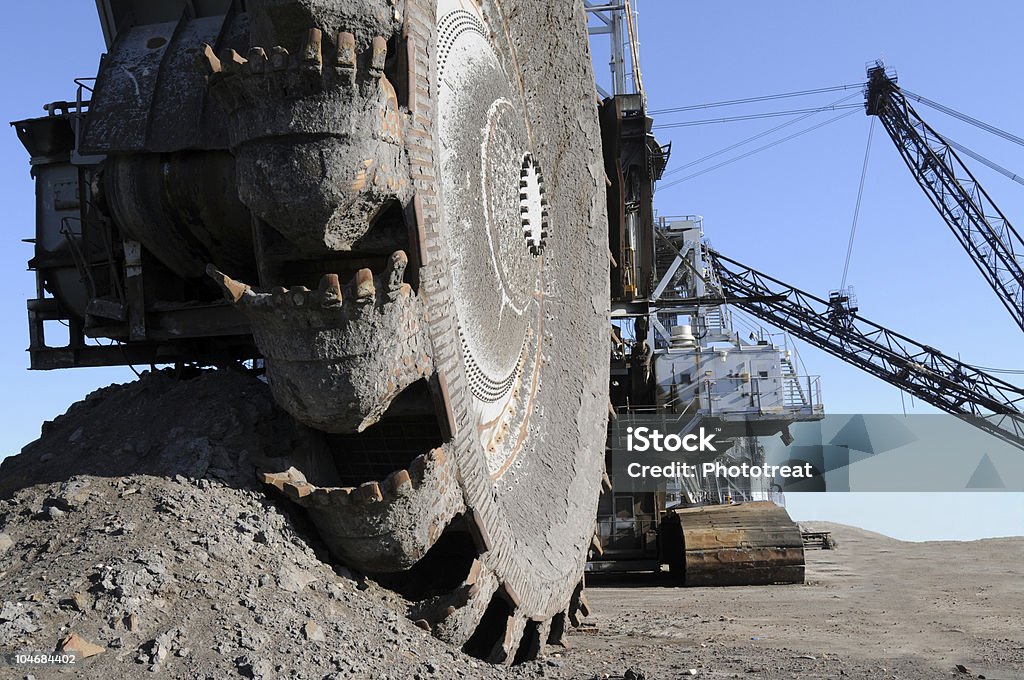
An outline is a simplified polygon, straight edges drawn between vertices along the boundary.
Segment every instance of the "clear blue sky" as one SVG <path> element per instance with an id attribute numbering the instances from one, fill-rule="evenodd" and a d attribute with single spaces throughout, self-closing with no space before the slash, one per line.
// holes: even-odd
<path id="1" fill-rule="evenodd" d="M 1016 3 L 980 2 L 969 11 L 952 2 L 766 3 L 704 3 L 639 0 L 643 71 L 651 108 L 662 108 L 863 81 L 865 62 L 882 57 L 897 70 L 905 87 L 1003 128 L 1024 134 L 1015 111 L 1020 110 L 1018 34 L 1024 12 Z M 810 291 L 823 293 L 839 285 L 869 120 L 857 115 L 658 194 L 657 206 L 663 214 L 704 214 L 707 233 L 716 247 L 738 259 Z M 877 127 L 850 278 L 866 316 L 969 361 L 991 366 L 1024 368 L 1019 351 L 1022 338 L 897 157 L 895 149 Z M 11 128 L 0 137 L 0 181 L 5 205 L 6 248 L 0 249 L 0 281 L 7 292 L 0 300 L 0 385 L 0 456 L 14 453 L 39 434 L 39 426 L 96 387 L 135 378 L 128 369 L 83 369 L 55 372 L 28 372 L 25 301 L 35 284 L 24 266 L 32 247 L 19 241 L 33 235 L 33 191 L 24 151 Z M 10 66 L 0 74 L 5 120 L 41 115 L 43 102 L 74 97 L 73 77 L 94 75 L 103 44 L 93 2 L 13 3 L 0 30 Z M 833 494 L 813 498 L 791 494 L 788 502 L 795 517 L 839 520 L 905 538 L 963 538 L 1024 533 L 1024 498 L 1021 494 L 894 495 Z M 809 347 L 801 354 L 811 372 L 822 375 L 829 412 L 901 412 L 899 391 Z M 683 164 L 783 121 L 775 119 L 664 131 L 659 139 L 673 142 L 673 164 Z M 1016 171 L 1024 171 L 1024 151 L 938 114 L 924 112 L 939 130 Z M 977 174 L 1007 215 L 1024 222 L 1024 189 L 982 168 Z M 734 113 L 787 109 L 827 103 L 841 94 L 774 102 Z M 693 119 L 731 114 L 729 108 L 693 115 Z M 604 53 L 597 53 L 599 75 L 605 72 Z M 684 113 L 657 122 L 686 120 Z"/>

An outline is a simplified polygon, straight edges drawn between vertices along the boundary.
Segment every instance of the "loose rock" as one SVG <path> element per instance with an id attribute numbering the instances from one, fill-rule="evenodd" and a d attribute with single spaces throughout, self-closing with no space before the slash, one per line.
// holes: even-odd
<path id="1" fill-rule="evenodd" d="M 57 653 L 75 654 L 78 659 L 85 659 L 100 654 L 105 651 L 105 648 L 90 642 L 75 633 L 71 633 L 61 640 L 56 647 Z"/>

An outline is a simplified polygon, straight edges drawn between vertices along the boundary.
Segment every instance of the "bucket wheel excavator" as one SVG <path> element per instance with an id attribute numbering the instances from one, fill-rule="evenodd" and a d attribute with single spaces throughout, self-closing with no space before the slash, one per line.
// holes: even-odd
<path id="1" fill-rule="evenodd" d="M 320 443 L 296 454 L 293 468 L 266 472 L 265 480 L 306 508 L 334 556 L 406 595 L 412 618 L 439 637 L 494 663 L 533 658 L 545 642 L 558 642 L 580 605 L 582 574 L 594 533 L 607 417 L 608 260 L 605 174 L 583 5 L 535 0 L 98 0 L 107 47 L 96 79 L 81 79 L 76 100 L 48 105 L 46 116 L 12 124 L 31 155 L 39 202 L 34 260 L 39 294 L 29 302 L 32 368 L 179 363 L 225 366 L 245 362 L 262 368 L 277 403 L 312 432 Z M 44 333 L 50 321 L 64 321 L 70 330 L 68 345 L 51 347 Z"/>

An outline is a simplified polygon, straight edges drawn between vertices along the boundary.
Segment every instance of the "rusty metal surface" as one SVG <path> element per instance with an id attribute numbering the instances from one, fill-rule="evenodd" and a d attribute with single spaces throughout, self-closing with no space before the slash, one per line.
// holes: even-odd
<path id="1" fill-rule="evenodd" d="M 697 507 L 671 511 L 662 525 L 662 544 L 663 556 L 674 574 L 681 575 L 687 586 L 714 585 L 758 585 L 778 583 L 802 583 L 804 579 L 804 560 L 803 543 L 798 525 L 791 520 L 785 509 L 770 502 L 750 502 L 733 505 Z"/>
<path id="2" fill-rule="evenodd" d="M 370 269 L 361 269 L 343 286 L 336 274 L 324 274 L 316 291 L 300 286 L 276 287 L 268 291 L 254 289 L 210 267 L 210 274 L 222 289 L 227 300 L 244 313 L 250 321 L 257 345 L 268 360 L 268 381 L 278 403 L 301 422 L 320 430 L 339 433 L 363 431 L 379 420 L 395 398 L 411 384 L 432 374 L 428 343 L 423 322 L 423 302 L 403 280 L 408 258 L 402 250 L 392 255 L 385 270 L 375 277 Z"/>
<path id="3" fill-rule="evenodd" d="M 238 199 L 235 187 L 235 160 L 226 150 L 164 154 L 135 154 L 113 155 L 107 159 L 103 176 L 103 191 L 112 216 L 124 235 L 136 239 L 165 266 L 184 279 L 204 278 L 206 263 L 213 262 L 241 277 L 253 277 L 256 272 L 250 212 Z"/>
<path id="4" fill-rule="evenodd" d="M 74 144 L 74 134 L 69 118 L 62 116 L 46 116 L 43 117 L 14 121 L 9 124 L 15 128 L 17 136 L 31 156 L 34 164 L 42 162 L 50 162 L 55 159 L 66 159 Z"/>
<path id="5" fill-rule="evenodd" d="M 246 39 L 246 15 L 231 13 L 220 16 L 190 18 L 184 13 L 179 20 L 134 26 L 120 33 L 102 60 L 81 144 L 82 151 L 91 154 L 139 152 L 167 152 L 185 149 L 222 149 L 226 147 L 227 136 L 223 116 L 216 104 L 209 102 L 204 76 L 193 66 L 200 45 L 206 42 L 218 47 L 236 47 L 243 50 Z"/>

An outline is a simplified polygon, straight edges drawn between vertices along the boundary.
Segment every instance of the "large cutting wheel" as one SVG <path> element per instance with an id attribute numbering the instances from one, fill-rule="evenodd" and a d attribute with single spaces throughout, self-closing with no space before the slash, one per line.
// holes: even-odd
<path id="1" fill-rule="evenodd" d="M 285 243 L 302 255 L 267 260 L 288 248 L 264 247 L 260 286 L 250 287 L 210 269 L 230 300 L 245 310 L 267 363 L 269 382 L 279 403 L 302 422 L 333 435 L 331 470 L 312 462 L 266 478 L 308 508 L 333 553 L 407 595 L 412 619 L 469 652 L 497 662 L 531 658 L 564 630 L 593 536 L 606 427 L 608 266 L 603 166 L 583 5 L 535 0 L 371 0 L 276 2 L 253 2 L 253 39 L 302 42 L 290 48 L 253 49 L 248 61 L 229 53 L 209 62 L 212 86 L 231 113 L 233 151 L 239 159 L 241 195 L 261 223 L 266 243 Z M 408 232 L 408 258 L 393 229 L 401 222 Z"/>

